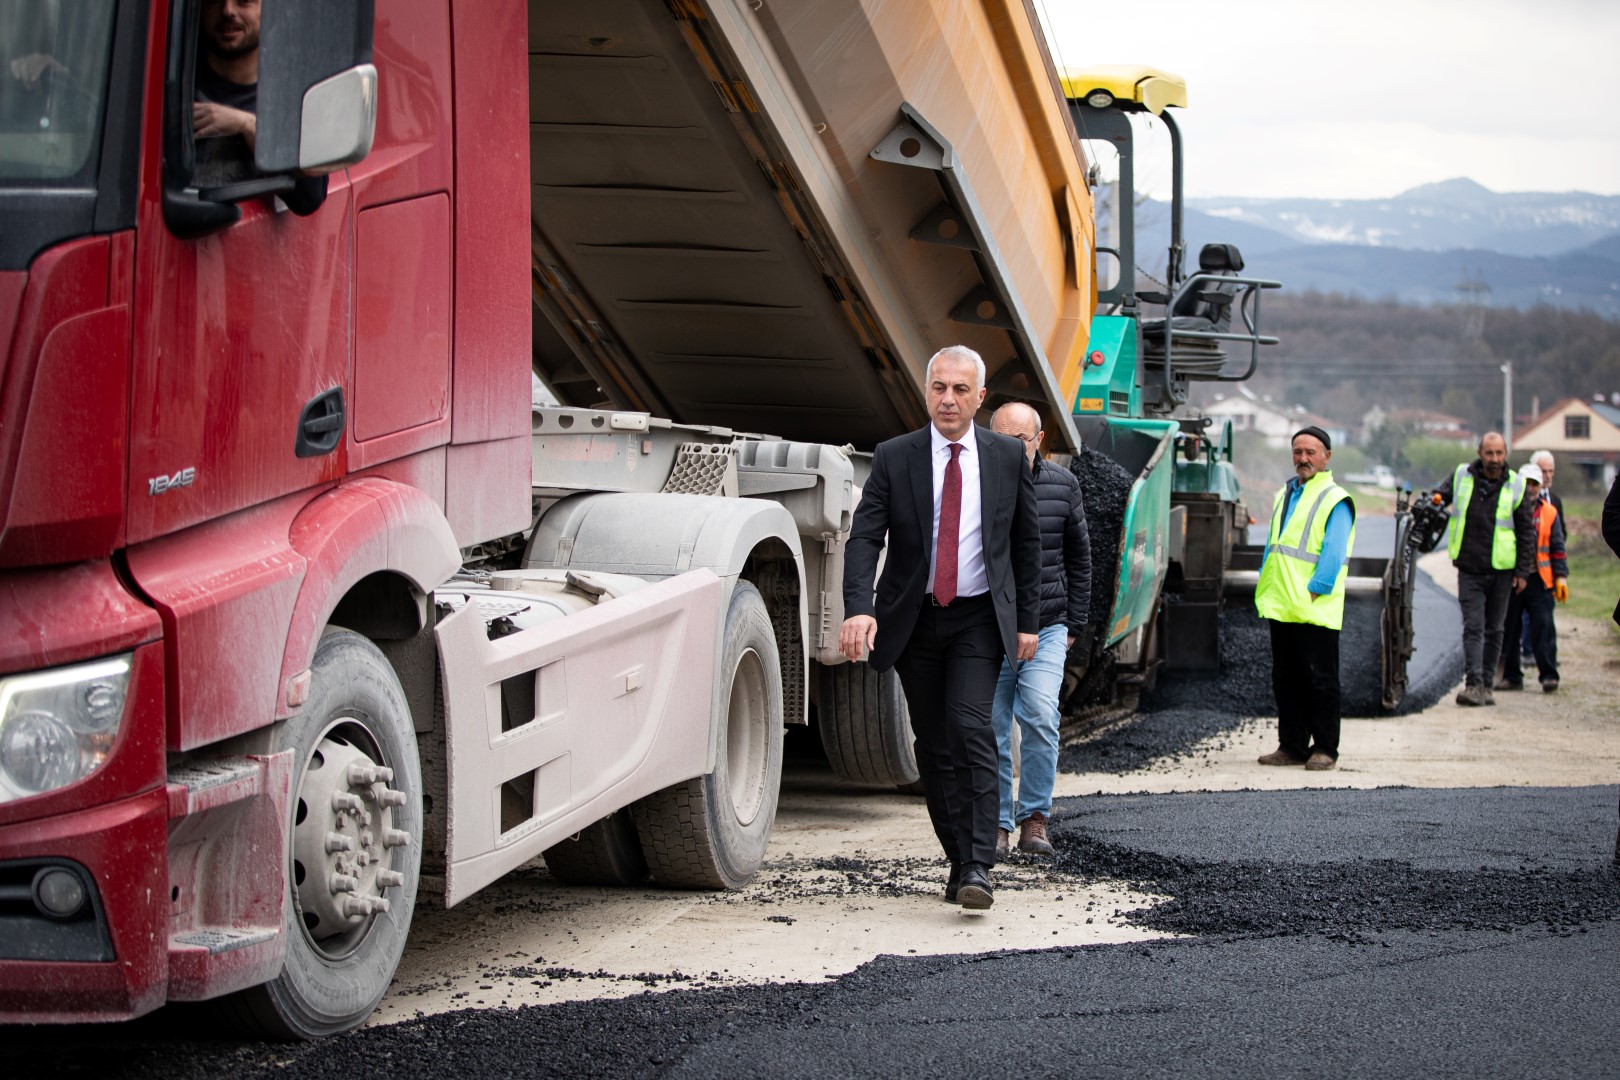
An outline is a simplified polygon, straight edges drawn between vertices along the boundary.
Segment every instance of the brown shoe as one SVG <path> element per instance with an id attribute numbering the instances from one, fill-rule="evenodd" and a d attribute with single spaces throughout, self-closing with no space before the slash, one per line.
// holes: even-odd
<path id="1" fill-rule="evenodd" d="M 1262 756 L 1258 758 L 1258 763 L 1267 766 L 1292 766 L 1304 764 L 1303 760 L 1298 758 L 1279 747 L 1276 751 Z"/>
<path id="2" fill-rule="evenodd" d="M 1007 830 L 998 828 L 998 835 L 995 853 L 996 862 L 1003 862 L 1009 857 L 1010 851 L 1011 833 Z"/>
<path id="3" fill-rule="evenodd" d="M 1055 850 L 1047 837 L 1047 815 L 1037 812 L 1021 822 L 1018 844 L 1019 850 L 1026 853 L 1049 856 L 1055 855 Z"/>
<path id="4" fill-rule="evenodd" d="M 1303 767 L 1309 771 L 1324 771 L 1333 770 L 1336 766 L 1336 759 L 1323 752 L 1318 751 L 1312 754 Z"/>
<path id="5" fill-rule="evenodd" d="M 1455 697 L 1456 704 L 1466 707 L 1479 707 L 1485 704 L 1484 690 L 1481 685 L 1476 684 L 1467 686 Z"/>

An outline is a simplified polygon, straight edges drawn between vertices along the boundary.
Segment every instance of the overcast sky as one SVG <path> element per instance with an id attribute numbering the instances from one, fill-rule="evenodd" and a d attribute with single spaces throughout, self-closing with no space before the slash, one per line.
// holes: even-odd
<path id="1" fill-rule="evenodd" d="M 1188 146 L 1186 187 L 1191 196 L 1235 195 L 1382 198 L 1421 184 L 1465 175 L 1496 191 L 1584 191 L 1620 195 L 1620 0 L 1362 0 L 1328 3 L 1311 0 L 1156 0 L 1152 3 L 1034 0 L 1051 27 L 1055 62 L 1077 68 L 1104 63 L 1148 64 L 1186 78 L 1190 105 L 1178 118 Z"/>

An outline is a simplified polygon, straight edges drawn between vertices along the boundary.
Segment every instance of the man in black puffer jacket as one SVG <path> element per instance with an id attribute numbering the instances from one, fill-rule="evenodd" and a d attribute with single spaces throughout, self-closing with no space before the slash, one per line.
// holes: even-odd
<path id="1" fill-rule="evenodd" d="M 1000 768 L 1000 818 L 997 857 L 1007 856 L 1015 823 L 1019 830 L 1018 848 L 1027 853 L 1054 854 L 1045 831 L 1051 808 L 1058 753 L 1059 697 L 1067 654 L 1077 639 L 1085 636 L 1090 608 L 1091 568 L 1090 544 L 1078 481 L 1070 472 L 1046 461 L 1038 454 L 1044 437 L 1038 412 L 1025 404 L 1012 403 L 999 408 L 992 418 L 993 431 L 1023 440 L 1037 497 L 1042 552 L 1039 643 L 1035 657 L 1014 667 L 1004 660 L 992 711 Z M 1015 808 L 1011 738 L 1015 719 L 1020 728 L 1020 775 Z"/>

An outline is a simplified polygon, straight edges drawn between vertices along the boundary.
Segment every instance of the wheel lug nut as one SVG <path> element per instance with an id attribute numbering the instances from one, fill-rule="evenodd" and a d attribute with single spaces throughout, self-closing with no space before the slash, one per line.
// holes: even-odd
<path id="1" fill-rule="evenodd" d="M 351 851 L 354 847 L 353 839 L 335 832 L 327 834 L 325 849 L 328 854 Z"/>
<path id="2" fill-rule="evenodd" d="M 378 766 L 375 770 L 376 775 L 376 779 L 386 783 L 392 783 L 394 776 L 394 772 L 391 768 Z"/>
<path id="3" fill-rule="evenodd" d="M 382 869 L 377 872 L 376 883 L 379 888 L 385 888 L 401 886 L 404 882 L 404 875 L 399 872 L 387 869 Z"/>
<path id="4" fill-rule="evenodd" d="M 358 897 L 349 897 L 343 903 L 342 911 L 346 917 L 365 916 L 375 913 L 387 912 L 390 908 L 389 902 L 382 898 Z"/>
<path id="5" fill-rule="evenodd" d="M 385 789 L 377 796 L 377 801 L 380 806 L 387 807 L 404 806 L 408 798 L 404 792 L 394 789 Z"/>
<path id="6" fill-rule="evenodd" d="M 382 840 L 383 846 L 387 849 L 409 845 L 411 839 L 409 833 L 402 830 L 389 828 L 384 830 Z"/>
<path id="7" fill-rule="evenodd" d="M 368 829 L 362 831 L 359 838 L 359 844 L 364 849 L 370 849 L 376 844 L 374 833 Z"/>
<path id="8" fill-rule="evenodd" d="M 345 792 L 337 792 L 332 795 L 332 808 L 334 812 L 341 813 L 347 811 L 363 813 L 363 805 L 358 796 Z"/>
<path id="9" fill-rule="evenodd" d="M 345 874 L 335 873 L 330 876 L 329 887 L 332 894 L 352 893 L 358 889 L 359 883 L 356 878 Z"/>
<path id="10" fill-rule="evenodd" d="M 366 786 L 375 782 L 374 769 L 363 764 L 357 763 L 350 765 L 347 771 L 347 781 L 350 786 Z"/>

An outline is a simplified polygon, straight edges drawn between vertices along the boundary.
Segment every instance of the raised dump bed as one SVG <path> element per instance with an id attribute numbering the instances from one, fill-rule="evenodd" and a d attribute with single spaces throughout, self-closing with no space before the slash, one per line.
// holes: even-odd
<path id="1" fill-rule="evenodd" d="M 533 0 L 529 28 L 535 366 L 564 405 L 644 411 L 676 421 L 866 448 L 926 423 L 922 386 L 925 362 L 937 348 L 961 342 L 979 350 L 988 368 L 991 407 L 1015 398 L 1044 412 L 1050 450 L 1078 449 L 1069 414 L 1086 348 L 1091 301 L 1091 201 L 1078 140 L 1031 12 L 1020 0 L 873 5 L 847 0 L 762 5 L 744 0 Z"/>

